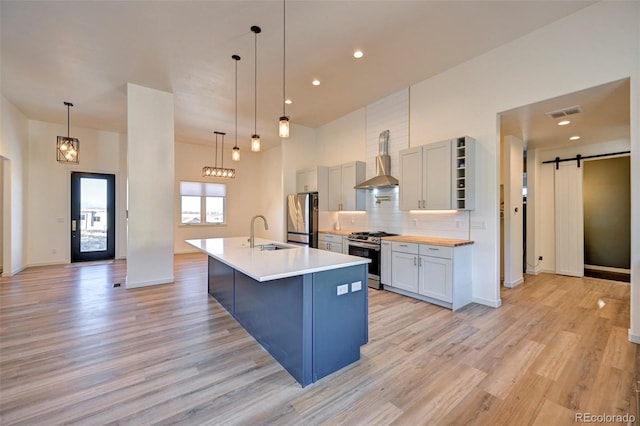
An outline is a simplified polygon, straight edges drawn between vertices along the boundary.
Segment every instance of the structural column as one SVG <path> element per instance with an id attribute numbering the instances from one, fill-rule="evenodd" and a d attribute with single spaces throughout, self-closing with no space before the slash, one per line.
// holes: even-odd
<path id="1" fill-rule="evenodd" d="M 175 155 L 174 150 L 174 113 L 173 94 L 128 83 L 127 88 L 128 123 L 127 159 L 128 193 L 127 208 L 128 212 L 127 229 L 127 273 L 126 288 L 132 288 L 173 282 L 174 222 Z"/>

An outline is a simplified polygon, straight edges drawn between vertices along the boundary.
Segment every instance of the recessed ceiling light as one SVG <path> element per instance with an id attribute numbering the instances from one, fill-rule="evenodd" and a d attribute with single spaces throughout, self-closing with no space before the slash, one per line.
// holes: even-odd
<path id="1" fill-rule="evenodd" d="M 573 141 L 578 140 L 582 137 L 575 135 L 577 136 L 572 136 L 568 139 Z"/>
<path id="2" fill-rule="evenodd" d="M 571 123 L 571 121 L 567 120 L 562 120 L 557 123 L 557 125 L 562 126 L 563 126 L 567 125 Z"/>
<path id="3" fill-rule="evenodd" d="M 285 104 L 289 105 L 292 104 L 292 100 L 288 98 L 285 100 Z"/>
<path id="4" fill-rule="evenodd" d="M 364 54 L 361 50 L 357 50 L 353 52 L 353 57 L 357 59 L 362 58 Z"/>
<path id="5" fill-rule="evenodd" d="M 320 85 L 320 81 L 318 79 L 314 79 L 312 82 L 312 83 L 314 86 L 318 86 Z"/>

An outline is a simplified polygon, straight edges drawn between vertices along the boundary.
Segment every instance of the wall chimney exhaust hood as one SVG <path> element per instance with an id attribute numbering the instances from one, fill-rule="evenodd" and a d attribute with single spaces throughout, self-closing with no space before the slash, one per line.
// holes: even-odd
<path id="1" fill-rule="evenodd" d="M 354 187 L 356 189 L 363 189 L 386 188 L 396 186 L 400 183 L 397 179 L 390 175 L 390 157 L 388 153 L 389 130 L 385 130 L 380 133 L 379 140 L 379 154 L 376 158 L 376 176 L 359 184 Z"/>

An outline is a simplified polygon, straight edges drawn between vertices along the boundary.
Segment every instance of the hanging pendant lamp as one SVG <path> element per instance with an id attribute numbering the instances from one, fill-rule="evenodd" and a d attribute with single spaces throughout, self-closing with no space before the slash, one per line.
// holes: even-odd
<path id="1" fill-rule="evenodd" d="M 259 152 L 261 148 L 261 143 L 259 134 L 257 132 L 257 35 L 261 32 L 261 28 L 258 26 L 251 26 L 251 31 L 255 34 L 254 53 L 254 65 L 255 63 L 254 72 L 254 133 L 251 138 L 251 150 L 254 152 Z"/>
<path id="2" fill-rule="evenodd" d="M 279 136 L 282 138 L 289 138 L 289 118 L 286 114 L 286 0 L 283 0 L 283 100 L 282 98 L 283 106 L 283 113 L 279 120 Z"/>
<path id="3" fill-rule="evenodd" d="M 224 137 L 226 133 L 215 131 L 213 132 L 216 136 L 215 161 L 215 166 L 203 166 L 202 173 L 204 177 L 234 178 L 235 178 L 235 169 L 224 168 Z M 218 151 L 218 135 L 222 135 L 222 144 L 221 163 L 221 167 L 217 167 Z"/>
<path id="4" fill-rule="evenodd" d="M 237 69 L 238 65 L 238 61 L 242 58 L 238 55 L 233 54 L 232 58 L 235 62 L 235 144 L 233 148 L 232 155 L 232 161 L 240 161 L 240 150 L 237 144 L 237 133 L 238 111 L 238 94 L 237 96 L 238 88 L 238 73 Z"/>
<path id="5" fill-rule="evenodd" d="M 71 138 L 69 135 L 69 128 L 70 122 L 69 111 L 73 104 L 69 102 L 64 102 L 68 110 L 68 129 L 67 136 L 57 136 L 57 144 L 56 157 L 58 162 L 70 164 L 79 164 L 79 140 L 76 138 Z"/>

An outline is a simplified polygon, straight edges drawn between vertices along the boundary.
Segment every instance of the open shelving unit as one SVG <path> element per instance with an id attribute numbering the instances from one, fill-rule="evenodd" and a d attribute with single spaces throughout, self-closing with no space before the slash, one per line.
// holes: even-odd
<path id="1" fill-rule="evenodd" d="M 466 136 L 453 139 L 453 153 L 452 157 L 453 161 L 452 169 L 454 173 L 453 180 L 453 195 L 454 205 L 457 210 L 473 210 L 475 207 L 475 139 Z"/>

